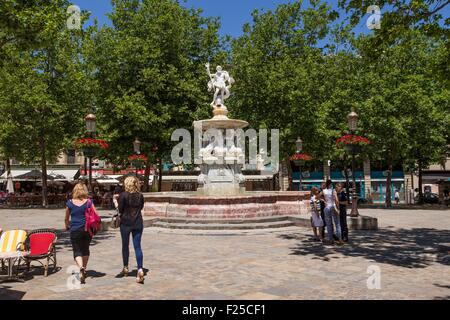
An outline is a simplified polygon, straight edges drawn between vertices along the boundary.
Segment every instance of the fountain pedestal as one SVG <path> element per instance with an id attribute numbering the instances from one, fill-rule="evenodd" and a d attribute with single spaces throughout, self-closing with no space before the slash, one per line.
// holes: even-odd
<path id="1" fill-rule="evenodd" d="M 236 130 L 244 128 L 248 126 L 247 122 L 242 120 L 230 119 L 227 116 L 228 112 L 226 107 L 222 105 L 214 107 L 214 116 L 212 119 L 195 121 L 193 126 L 201 129 L 203 140 L 199 154 L 195 156 L 200 159 L 201 163 L 200 165 L 201 173 L 198 179 L 199 186 L 198 191 L 201 195 L 210 196 L 235 195 L 242 194 L 245 190 L 244 183 L 245 179 L 242 173 L 242 169 L 245 161 L 245 154 L 238 144 Z"/>

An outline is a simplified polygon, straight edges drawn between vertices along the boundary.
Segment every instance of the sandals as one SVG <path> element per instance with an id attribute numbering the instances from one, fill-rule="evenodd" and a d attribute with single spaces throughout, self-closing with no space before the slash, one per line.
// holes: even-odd
<path id="1" fill-rule="evenodd" d="M 85 284 L 85 280 L 87 276 L 86 271 L 84 267 L 83 267 L 81 268 L 80 269 L 80 282 L 81 284 Z"/>
<path id="2" fill-rule="evenodd" d="M 129 273 L 129 271 L 128 267 L 123 267 L 123 269 L 120 274 L 121 275 L 124 277 L 127 277 Z"/>
<path id="3" fill-rule="evenodd" d="M 145 275 L 143 270 L 141 269 L 139 269 L 138 272 L 136 280 L 137 283 L 144 284 L 144 277 Z"/>

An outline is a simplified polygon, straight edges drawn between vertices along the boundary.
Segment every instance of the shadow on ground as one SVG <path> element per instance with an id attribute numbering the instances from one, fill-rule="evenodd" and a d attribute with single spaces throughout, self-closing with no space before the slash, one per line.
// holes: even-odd
<path id="1" fill-rule="evenodd" d="M 415 228 L 413 229 L 380 229 L 376 231 L 352 231 L 350 235 L 350 242 L 343 246 L 338 246 L 324 245 L 319 242 L 315 242 L 309 237 L 302 234 L 298 234 L 280 235 L 281 238 L 288 240 L 299 240 L 301 241 L 291 248 L 293 255 L 312 255 L 314 258 L 329 262 L 331 258 L 341 258 L 334 255 L 339 253 L 346 257 L 360 257 L 380 263 L 384 263 L 409 268 L 423 268 L 428 266 L 432 263 L 438 263 L 446 265 L 450 265 L 450 257 L 448 254 L 442 255 L 438 250 L 438 243 L 450 243 L 450 231 L 425 228 Z"/>
<path id="2" fill-rule="evenodd" d="M 137 277 L 137 269 L 133 269 L 135 270 L 132 270 L 128 273 L 128 277 Z M 144 274 L 146 277 L 149 271 L 149 269 L 145 268 L 143 268 Z M 115 278 L 122 278 L 125 276 L 121 273 L 120 273 L 116 275 Z"/>
<path id="3" fill-rule="evenodd" d="M 0 285 L 0 300 L 21 300 L 26 293 L 27 292 L 16 290 L 11 289 L 11 287 L 7 286 Z"/>

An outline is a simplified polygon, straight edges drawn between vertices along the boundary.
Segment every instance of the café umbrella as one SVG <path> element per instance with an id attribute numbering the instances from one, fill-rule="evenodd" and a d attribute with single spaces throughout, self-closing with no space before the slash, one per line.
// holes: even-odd
<path id="1" fill-rule="evenodd" d="M 28 180 L 32 180 L 36 181 L 38 180 L 42 180 L 42 172 L 39 170 L 38 170 L 35 169 L 28 172 L 14 177 L 14 180 L 23 180 L 27 181 Z M 54 180 L 54 177 L 47 175 L 47 180 Z"/>
<path id="2" fill-rule="evenodd" d="M 14 193 L 14 191 L 15 193 L 13 180 L 11 172 L 8 172 L 7 183 L 6 191 L 7 189 L 9 193 Z"/>
<path id="3" fill-rule="evenodd" d="M 119 180 L 122 184 L 126 178 L 131 176 L 136 177 L 141 181 L 144 181 L 144 176 L 134 173 L 128 173 L 126 174 L 121 176 L 116 179 Z"/>

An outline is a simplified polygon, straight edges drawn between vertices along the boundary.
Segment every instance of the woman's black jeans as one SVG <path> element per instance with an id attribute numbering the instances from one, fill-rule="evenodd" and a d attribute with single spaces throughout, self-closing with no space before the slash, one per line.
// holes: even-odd
<path id="1" fill-rule="evenodd" d="M 347 210 L 346 205 L 340 205 L 339 208 L 339 214 L 341 229 L 342 234 L 342 238 L 344 241 L 348 241 L 348 234 L 347 215 Z"/>

